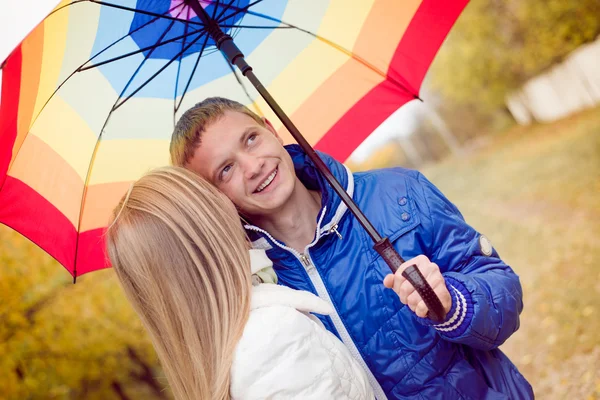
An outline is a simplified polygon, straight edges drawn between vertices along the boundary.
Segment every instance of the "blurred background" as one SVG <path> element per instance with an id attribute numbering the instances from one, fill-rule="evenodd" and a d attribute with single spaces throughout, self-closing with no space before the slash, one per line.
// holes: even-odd
<path id="1" fill-rule="evenodd" d="M 471 225 L 488 236 L 505 261 L 520 275 L 525 298 L 520 330 L 502 347 L 532 384 L 539 399 L 600 399 L 600 148 L 600 2 L 596 0 L 565 1 L 557 0 L 472 0 L 459 19 L 430 69 L 419 101 L 413 101 L 396 112 L 356 150 L 346 164 L 355 171 L 394 166 L 420 169 L 457 205 Z M 40 249 L 10 229 L 0 225 L 0 399 L 170 399 L 154 350 L 135 314 L 126 301 L 111 269 L 80 277 L 74 286 L 69 274 Z"/>

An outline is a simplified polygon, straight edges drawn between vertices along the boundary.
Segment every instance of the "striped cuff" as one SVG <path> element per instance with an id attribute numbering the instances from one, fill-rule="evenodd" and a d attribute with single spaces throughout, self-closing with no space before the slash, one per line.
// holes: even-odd
<path id="1" fill-rule="evenodd" d="M 432 327 L 445 337 L 450 338 L 455 338 L 461 336 L 470 324 L 473 317 L 473 303 L 470 294 L 462 283 L 450 277 L 445 277 L 447 286 L 452 298 L 452 306 L 446 317 L 445 321 L 437 324 L 426 318 L 418 318 L 420 323 Z"/>

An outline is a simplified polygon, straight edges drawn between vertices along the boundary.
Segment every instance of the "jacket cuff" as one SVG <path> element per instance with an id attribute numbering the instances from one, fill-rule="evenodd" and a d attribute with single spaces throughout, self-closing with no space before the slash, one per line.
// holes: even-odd
<path id="1" fill-rule="evenodd" d="M 455 279 L 445 276 L 445 281 L 452 298 L 452 305 L 450 310 L 447 315 L 445 320 L 440 323 L 436 323 L 427 318 L 418 318 L 420 323 L 427 326 L 431 326 L 439 332 L 445 337 L 450 338 L 455 338 L 461 336 L 470 325 L 473 318 L 474 311 L 473 302 L 470 294 L 462 283 Z"/>

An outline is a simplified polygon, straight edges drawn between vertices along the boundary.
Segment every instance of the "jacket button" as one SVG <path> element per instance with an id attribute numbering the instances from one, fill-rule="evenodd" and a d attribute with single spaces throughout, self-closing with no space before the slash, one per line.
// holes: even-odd
<path id="1" fill-rule="evenodd" d="M 399 201 L 399 203 L 402 207 L 403 206 L 407 204 L 407 200 L 406 197 L 402 197 Z"/>
<path id="2" fill-rule="evenodd" d="M 409 214 L 405 212 L 403 214 L 402 212 L 401 219 L 404 221 L 406 221 L 410 219 L 410 214 Z"/>

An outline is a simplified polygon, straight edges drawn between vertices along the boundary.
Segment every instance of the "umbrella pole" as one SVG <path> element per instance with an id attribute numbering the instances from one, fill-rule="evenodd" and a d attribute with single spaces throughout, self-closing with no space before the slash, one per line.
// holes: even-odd
<path id="1" fill-rule="evenodd" d="M 225 56 L 231 64 L 237 66 L 244 76 L 250 81 L 291 134 L 320 172 L 370 236 L 375 244 L 374 248 L 382 257 L 390 267 L 391 271 L 395 273 L 404 261 L 392 245 L 388 238 L 383 238 L 377 231 L 334 176 L 312 147 L 262 84 L 253 72 L 251 66 L 246 62 L 243 54 L 231 37 L 223 32 L 215 20 L 211 18 L 197 0 L 186 0 L 185 3 L 191 7 L 206 27 L 207 31 L 215 42 L 218 48 Z M 429 311 L 428 317 L 435 321 L 441 321 L 444 317 L 443 307 L 439 299 L 416 266 L 412 265 L 405 269 L 402 274 L 413 286 L 428 307 Z"/>

